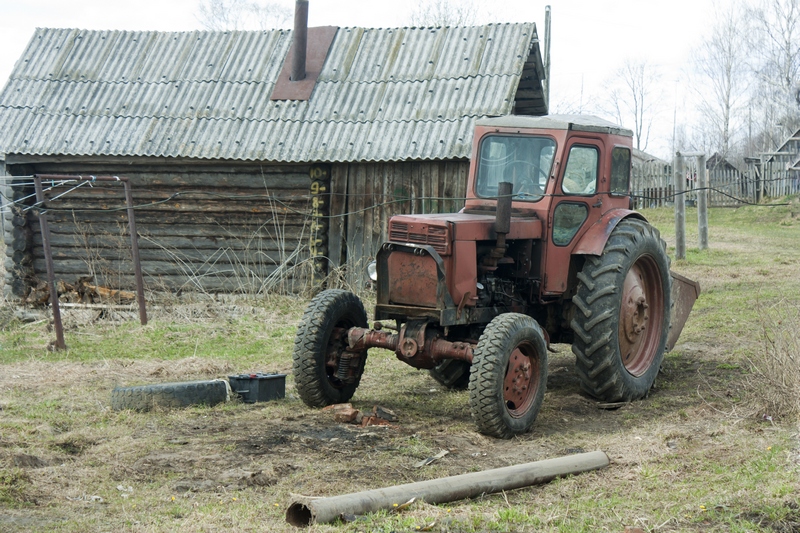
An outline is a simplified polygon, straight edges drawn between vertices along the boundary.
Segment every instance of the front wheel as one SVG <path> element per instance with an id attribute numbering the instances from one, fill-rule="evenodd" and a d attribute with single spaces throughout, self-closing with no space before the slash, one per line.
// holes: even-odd
<path id="1" fill-rule="evenodd" d="M 539 325 L 530 316 L 514 313 L 506 313 L 495 318 L 489 323 L 479 341 L 474 353 L 469 382 L 469 399 L 472 415 L 481 433 L 498 438 L 508 438 L 530 431 L 543 402 L 547 379 L 547 351 L 545 337 Z"/>
<path id="2" fill-rule="evenodd" d="M 323 291 L 310 302 L 304 313 L 296 333 L 293 354 L 293 372 L 297 391 L 302 400 L 310 407 L 322 407 L 333 404 L 347 402 L 353 395 L 360 382 L 368 351 L 354 352 L 347 349 L 347 331 L 354 327 L 367 328 L 367 318 L 363 304 L 353 293 L 336 289 Z"/>
<path id="3" fill-rule="evenodd" d="M 668 257 L 658 231 L 643 220 L 627 219 L 620 222 L 611 233 L 601 256 L 588 258 L 578 277 L 579 281 L 577 292 L 573 299 L 575 311 L 571 325 L 576 337 L 572 348 L 576 358 L 576 368 L 583 390 L 595 398 L 606 401 L 629 401 L 645 397 L 656 380 L 664 354 L 669 330 L 671 282 Z"/>

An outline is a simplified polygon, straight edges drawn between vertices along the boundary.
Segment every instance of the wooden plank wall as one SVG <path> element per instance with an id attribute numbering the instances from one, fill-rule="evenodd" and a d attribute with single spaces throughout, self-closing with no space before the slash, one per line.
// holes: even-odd
<path id="1" fill-rule="evenodd" d="M 366 265 L 374 259 L 382 243 L 386 241 L 389 218 L 397 214 L 432 213 L 455 212 L 463 208 L 469 165 L 468 161 L 438 161 L 382 163 L 361 163 L 334 165 L 332 169 L 331 231 L 329 240 L 331 267 L 335 269 L 347 265 L 343 278 L 354 289 L 361 288 L 365 279 Z"/>
<path id="2" fill-rule="evenodd" d="M 293 268 L 308 258 L 311 185 L 310 166 L 257 167 L 249 166 L 128 169 L 121 168 L 61 167 L 38 166 L 36 173 L 117 174 L 129 177 L 132 187 L 142 269 L 148 289 L 256 292 L 267 290 L 290 291 L 304 278 Z M 113 287 L 131 288 L 134 284 L 123 186 L 98 182 L 70 190 L 74 186 L 60 187 L 48 193 L 47 207 L 56 278 L 72 283 L 82 276 L 92 275 L 100 283 Z M 33 267 L 38 278 L 45 279 L 47 275 L 38 218 L 31 210 L 27 218 L 33 233 Z M 69 190 L 61 199 L 54 197 Z"/>

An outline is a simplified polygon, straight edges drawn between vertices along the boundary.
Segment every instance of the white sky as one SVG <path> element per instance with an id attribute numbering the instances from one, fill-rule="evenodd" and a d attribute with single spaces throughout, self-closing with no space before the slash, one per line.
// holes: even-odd
<path id="1" fill-rule="evenodd" d="M 645 59 L 662 69 L 665 92 L 663 111 L 658 117 L 648 151 L 667 158 L 672 133 L 673 109 L 678 108 L 678 123 L 682 112 L 686 112 L 684 89 L 678 80 L 691 52 L 714 21 L 714 5 L 727 5 L 733 0 L 593 0 L 553 0 L 549 2 L 534 0 L 478 0 L 494 22 L 536 21 L 539 34 L 543 39 L 545 5 L 552 5 L 551 92 L 551 108 L 555 110 L 564 103 L 575 105 L 581 101 L 590 108 L 594 99 L 603 94 L 603 86 L 609 76 L 627 59 Z M 4 84 L 36 27 L 71 27 L 87 29 L 148 30 L 178 31 L 202 28 L 196 17 L 199 0 L 0 0 L 0 84 Z M 408 26 L 411 11 L 416 2 L 377 0 L 310 0 L 309 25 L 314 26 L 327 25 L 381 27 Z M 291 8 L 293 0 L 278 0 Z"/>

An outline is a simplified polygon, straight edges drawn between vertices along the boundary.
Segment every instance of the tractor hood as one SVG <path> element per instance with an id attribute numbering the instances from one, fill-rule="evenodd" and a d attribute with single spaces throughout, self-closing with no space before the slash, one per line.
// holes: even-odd
<path id="1" fill-rule="evenodd" d="M 449 255 L 453 241 L 476 241 L 493 240 L 497 238 L 495 230 L 495 215 L 452 213 L 450 214 L 400 215 L 392 217 L 389 224 L 389 241 L 397 242 L 432 245 L 441 255 Z M 509 240 L 518 239 L 541 239 L 543 228 L 540 218 L 528 216 L 524 218 L 512 217 L 511 230 L 507 237 Z"/>

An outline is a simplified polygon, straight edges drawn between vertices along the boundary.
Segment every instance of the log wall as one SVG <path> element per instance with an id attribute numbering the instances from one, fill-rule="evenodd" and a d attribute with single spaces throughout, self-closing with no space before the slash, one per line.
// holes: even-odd
<path id="1" fill-rule="evenodd" d="M 308 258 L 309 215 L 311 211 L 311 166 L 172 167 L 139 169 L 62 164 L 58 165 L 37 165 L 28 172 L 42 174 L 125 175 L 131 182 L 143 274 L 148 289 L 260 292 L 266 290 L 293 290 L 292 284 L 304 278 L 300 271 Z M 97 181 L 76 187 L 72 184 L 60 186 L 47 192 L 47 211 L 56 279 L 72 282 L 83 276 L 93 276 L 98 283 L 117 288 L 131 288 L 134 283 L 123 185 Z M 46 268 L 38 216 L 34 210 L 28 210 L 16 231 L 30 234 L 27 257 L 19 256 L 21 268 L 29 263 L 33 270 L 26 270 L 27 286 L 46 278 Z M 15 196 L 21 197 L 32 192 L 32 187 L 16 187 Z"/>
<path id="2" fill-rule="evenodd" d="M 365 282 L 365 269 L 387 237 L 388 218 L 398 213 L 453 212 L 463 208 L 469 162 L 465 161 L 330 164 L 326 165 L 191 164 L 110 164 L 65 162 L 11 167 L 21 184 L 6 191 L 18 200 L 34 192 L 28 174 L 124 175 L 131 181 L 142 268 L 148 290 L 188 290 L 237 292 L 298 291 L 319 283 L 329 274 L 357 289 Z M 56 279 L 72 283 L 86 275 L 111 288 L 131 289 L 134 285 L 123 185 L 96 183 L 62 185 L 45 193 Z M 47 278 L 37 210 L 22 211 L 24 206 L 16 206 L 13 216 L 6 212 L 6 283 L 8 296 L 23 296 L 27 288 Z"/>

